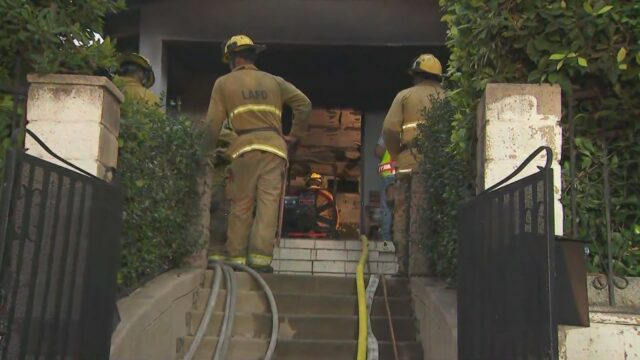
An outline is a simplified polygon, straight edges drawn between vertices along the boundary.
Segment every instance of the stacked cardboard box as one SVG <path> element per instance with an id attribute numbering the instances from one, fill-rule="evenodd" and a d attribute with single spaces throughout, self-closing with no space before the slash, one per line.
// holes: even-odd
<path id="1" fill-rule="evenodd" d="M 360 157 L 362 117 L 360 112 L 352 109 L 313 109 L 309 129 L 299 148 L 291 160 L 292 169 L 306 169 L 327 176 L 343 180 L 360 181 Z M 352 238 L 357 237 L 360 226 L 360 195 L 356 193 L 337 193 L 335 197 L 341 224 L 338 230 L 341 238 Z"/>
<path id="2" fill-rule="evenodd" d="M 352 109 L 323 109 L 319 108 L 313 110 L 308 131 L 300 147 L 292 159 L 292 163 L 301 163 L 308 164 L 313 171 L 328 176 L 335 176 L 342 179 L 359 180 L 360 174 L 359 162 L 360 158 L 361 134 L 361 127 L 362 117 L 360 112 Z"/>
<path id="3" fill-rule="evenodd" d="M 335 197 L 338 210 L 339 220 L 338 233 L 340 234 L 340 238 L 352 238 L 357 237 L 360 229 L 361 211 L 360 194 L 356 193 L 338 193 Z"/>

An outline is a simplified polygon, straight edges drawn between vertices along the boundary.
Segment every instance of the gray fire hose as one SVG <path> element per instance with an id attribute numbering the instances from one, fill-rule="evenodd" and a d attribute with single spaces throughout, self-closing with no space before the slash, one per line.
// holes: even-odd
<path id="1" fill-rule="evenodd" d="M 229 342 L 232 336 L 233 324 L 235 313 L 235 304 L 236 290 L 235 277 L 231 268 L 247 272 L 260 284 L 267 297 L 272 315 L 272 331 L 268 348 L 265 355 L 265 360 L 271 360 L 275 351 L 279 329 L 279 316 L 275 299 L 271 290 L 268 285 L 260 275 L 254 270 L 247 266 L 233 263 L 222 264 L 214 261 L 213 266 L 216 271 L 212 288 L 204 315 L 190 348 L 183 360 L 192 360 L 195 353 L 205 333 L 210 321 L 219 291 L 222 273 L 224 273 L 227 286 L 227 290 L 225 308 L 225 313 L 216 348 L 214 360 L 220 360 L 224 359 L 229 346 Z"/>
<path id="2" fill-rule="evenodd" d="M 254 270 L 247 266 L 234 263 L 230 263 L 229 265 L 234 268 L 248 273 L 260 284 L 266 295 L 269 303 L 272 315 L 272 331 L 268 349 L 265 355 L 265 360 L 271 360 L 275 351 L 279 329 L 279 315 L 275 299 L 271 290 L 263 278 Z"/>
<path id="3" fill-rule="evenodd" d="M 214 360 L 222 360 L 226 358 L 226 355 L 232 335 L 235 313 L 236 288 L 235 287 L 235 275 L 232 269 L 227 266 L 223 266 L 223 269 L 227 286 L 224 318 L 222 324 L 214 357 Z"/>
<path id="4" fill-rule="evenodd" d="M 199 346 L 209 324 L 211 317 L 219 291 L 222 275 L 222 267 L 218 264 L 214 264 L 214 279 L 211 291 L 208 300 L 205 312 L 202 320 L 195 337 L 187 354 L 185 355 L 184 360 L 192 360 L 194 356 L 196 351 Z"/>

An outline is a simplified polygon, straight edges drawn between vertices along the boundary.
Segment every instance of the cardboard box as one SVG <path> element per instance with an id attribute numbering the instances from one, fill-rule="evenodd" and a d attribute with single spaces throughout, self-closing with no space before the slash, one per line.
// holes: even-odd
<path id="1" fill-rule="evenodd" d="M 360 129 L 362 125 L 362 116 L 361 112 L 353 109 L 343 109 L 340 117 L 341 127 L 344 129 Z"/>
<path id="2" fill-rule="evenodd" d="M 317 147 L 350 148 L 357 147 L 361 142 L 361 134 L 359 129 L 354 129 L 336 130 L 312 128 L 307 133 L 304 140 L 301 145 L 307 147 Z"/>
<path id="3" fill-rule="evenodd" d="M 336 203 L 338 210 L 340 223 L 347 224 L 360 224 L 361 204 L 360 198 L 361 200 L 360 194 L 354 193 L 339 193 L 335 195 Z"/>
<path id="4" fill-rule="evenodd" d="M 360 153 L 357 148 L 343 149 L 321 146 L 323 147 L 313 147 L 303 146 L 298 148 L 292 158 L 293 163 L 302 161 L 324 163 L 329 163 L 352 160 L 353 161 L 358 161 L 360 157 Z"/>
<path id="5" fill-rule="evenodd" d="M 330 164 L 311 163 L 309 164 L 312 172 L 318 173 L 322 175 L 327 175 L 336 176 L 343 172 L 345 168 L 346 163 L 342 162 Z"/>
<path id="6" fill-rule="evenodd" d="M 328 109 L 318 108 L 312 110 L 312 112 L 309 124 L 310 127 L 329 128 L 340 128 L 340 123 L 341 109 Z"/>

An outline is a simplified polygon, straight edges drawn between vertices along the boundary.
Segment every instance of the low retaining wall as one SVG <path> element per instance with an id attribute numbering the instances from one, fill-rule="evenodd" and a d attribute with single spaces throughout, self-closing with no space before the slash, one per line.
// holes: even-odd
<path id="1" fill-rule="evenodd" d="M 613 360 L 640 359 L 640 278 L 629 278 L 629 286 L 623 290 L 616 289 L 616 301 L 621 307 L 611 308 L 597 305 L 607 303 L 607 289 L 597 290 L 592 286 L 593 276 L 589 276 L 590 328 L 559 326 L 558 333 L 560 360 L 604 359 Z M 445 283 L 431 278 L 421 277 L 413 277 L 410 282 L 414 308 L 418 322 L 425 360 L 442 360 L 457 359 L 457 291 L 447 288 Z"/>
<path id="2" fill-rule="evenodd" d="M 157 277 L 127 297 L 117 302 L 121 320 L 112 337 L 110 359 L 115 360 L 151 360 L 176 359 L 176 349 L 177 339 L 187 334 L 186 314 L 192 307 L 195 299 L 196 293 L 204 280 L 204 269 L 176 269 L 168 272 Z"/>
<path id="3" fill-rule="evenodd" d="M 410 283 L 411 291 L 415 313 L 417 318 L 422 346 L 425 360 L 449 360 L 457 359 L 457 294 L 455 290 L 447 288 L 445 283 L 426 277 L 412 277 Z"/>
<path id="4" fill-rule="evenodd" d="M 614 308 L 607 309 L 591 308 L 590 313 L 590 327 L 586 328 L 565 326 L 559 326 L 558 332 L 559 352 L 559 358 L 566 360 L 600 359 L 615 360 L 640 359 L 640 313 L 623 313 Z"/>

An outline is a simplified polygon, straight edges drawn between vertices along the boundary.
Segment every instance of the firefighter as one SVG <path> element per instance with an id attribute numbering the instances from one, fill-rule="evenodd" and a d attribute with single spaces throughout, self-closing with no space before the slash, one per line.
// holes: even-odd
<path id="1" fill-rule="evenodd" d="M 288 156 L 287 152 L 288 146 L 298 143 L 306 130 L 311 112 L 311 102 L 301 91 L 283 79 L 259 70 L 254 65 L 257 56 L 265 47 L 254 43 L 247 35 L 235 35 L 223 45 L 223 61 L 229 64 L 231 72 L 217 79 L 213 87 L 206 120 L 210 130 L 210 141 L 215 144 L 223 123 L 226 119 L 237 136 L 227 151 L 231 159 L 229 184 L 230 204 L 226 249 L 228 261 L 247 264 L 257 270 L 267 272 L 272 270 L 270 265 L 277 231 L 279 211 Z M 293 113 L 292 128 L 289 136 L 282 134 L 281 113 L 283 104 L 289 105 Z"/>
<path id="2" fill-rule="evenodd" d="M 145 102 L 151 105 L 160 105 L 160 101 L 157 95 L 148 89 L 155 83 L 155 76 L 150 63 L 145 57 L 136 53 L 125 53 L 119 59 L 119 67 L 115 81 L 122 84 L 124 93 L 126 97 L 131 97 L 137 100 Z"/>
<path id="3" fill-rule="evenodd" d="M 378 166 L 378 171 L 381 179 L 380 206 L 380 233 L 383 241 L 391 241 L 392 239 L 391 233 L 392 229 L 392 212 L 394 197 L 394 187 L 396 166 L 395 165 L 395 161 L 392 161 L 391 156 L 385 145 L 382 133 L 375 148 L 375 156 L 380 159 Z"/>
<path id="4" fill-rule="evenodd" d="M 325 178 L 320 174 L 313 172 L 307 178 L 306 183 L 307 189 L 315 193 L 315 197 L 316 223 L 315 230 L 326 233 L 330 233 L 334 232 L 339 224 L 338 211 L 333 194 L 327 189 L 327 183 Z"/>
<path id="5" fill-rule="evenodd" d="M 399 275 L 408 275 L 409 265 L 409 245 L 414 242 L 419 231 L 418 227 L 420 206 L 424 201 L 424 176 L 416 171 L 419 158 L 415 151 L 411 146 L 413 140 L 417 134 L 417 126 L 431 106 L 431 100 L 433 96 L 441 96 L 443 92 L 440 84 L 442 75 L 442 66 L 436 57 L 431 54 L 422 54 L 414 60 L 409 72 L 413 79 L 414 86 L 399 92 L 395 98 L 387 114 L 383 124 L 383 137 L 392 160 L 396 162 L 396 180 L 395 199 L 393 219 L 393 238 L 396 245 L 399 261 Z"/>

